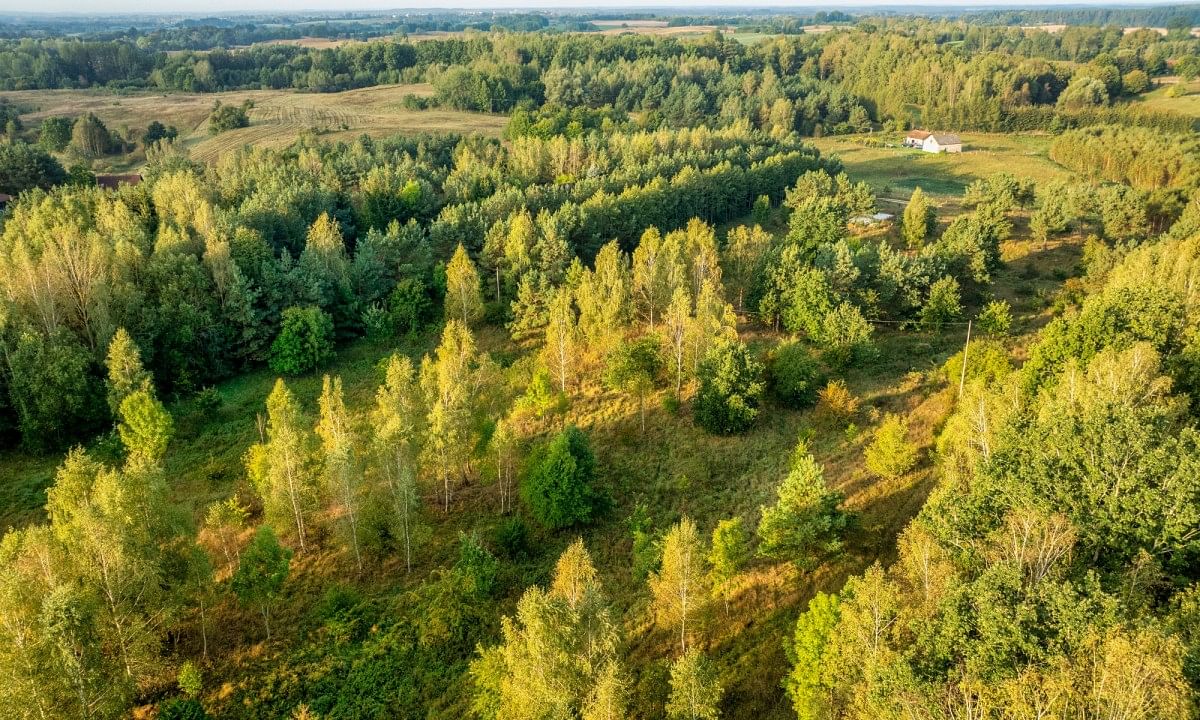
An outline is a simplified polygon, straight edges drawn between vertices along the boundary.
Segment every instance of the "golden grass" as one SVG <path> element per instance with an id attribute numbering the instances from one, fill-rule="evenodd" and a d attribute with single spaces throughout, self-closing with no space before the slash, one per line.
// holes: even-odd
<path id="1" fill-rule="evenodd" d="M 2 92 L 0 97 L 34 110 L 22 117 L 26 124 L 35 125 L 45 117 L 57 115 L 75 116 L 92 111 L 111 128 L 144 129 L 153 119 L 178 128 L 181 142 L 197 160 L 210 161 L 229 151 L 247 144 L 282 148 L 294 142 L 301 133 L 314 131 L 331 140 L 348 139 L 364 134 L 379 137 L 400 133 L 433 132 L 480 133 L 498 137 L 507 122 L 507 116 L 442 109 L 410 110 L 403 107 L 402 100 L 405 95 L 431 96 L 434 91 L 428 83 L 371 87 L 335 93 L 302 93 L 290 91 L 258 90 L 203 94 L 191 93 L 135 93 L 118 95 L 99 91 L 53 90 Z M 252 100 L 251 126 L 213 136 L 207 135 L 207 118 L 213 103 L 237 104 Z"/>
<path id="2" fill-rule="evenodd" d="M 1160 86 L 1133 101 L 1133 106 L 1160 112 L 1167 112 L 1196 117 L 1200 117 L 1200 79 L 1186 82 L 1176 77 L 1159 79 Z M 1187 94 L 1177 97 L 1169 97 L 1167 93 L 1171 87 L 1179 85 L 1185 88 Z"/>

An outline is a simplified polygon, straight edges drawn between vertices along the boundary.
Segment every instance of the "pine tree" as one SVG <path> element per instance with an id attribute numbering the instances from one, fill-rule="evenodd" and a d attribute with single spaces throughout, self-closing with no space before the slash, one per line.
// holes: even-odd
<path id="1" fill-rule="evenodd" d="M 784 680 L 784 685 L 800 720 L 826 720 L 833 717 L 829 703 L 832 679 L 826 666 L 828 648 L 840 616 L 840 604 L 837 596 L 819 592 L 810 601 L 807 609 L 797 620 L 793 639 L 787 649 L 794 668 Z"/>
<path id="2" fill-rule="evenodd" d="M 650 587 L 654 596 L 656 613 L 660 622 L 666 627 L 678 627 L 681 653 L 687 652 L 688 625 L 699 613 L 705 602 L 708 591 L 705 567 L 706 555 L 695 524 L 685 516 L 680 522 L 673 526 L 664 539 L 661 570 L 650 577 Z"/>
<path id="3" fill-rule="evenodd" d="M 358 570 L 362 571 L 363 564 L 359 538 L 362 507 L 364 478 L 358 455 L 358 442 L 352 429 L 349 416 L 345 406 L 341 377 L 323 377 L 323 390 L 319 401 L 320 417 L 316 431 L 322 442 L 326 480 L 331 496 L 337 498 L 346 527 L 345 533 L 349 539 Z"/>
<path id="4" fill-rule="evenodd" d="M 121 421 L 118 426 L 118 432 L 131 462 L 159 465 L 164 461 L 166 450 L 174 431 L 174 427 L 172 419 L 163 406 L 151 393 L 149 389 L 139 389 L 126 396 L 120 404 L 120 415 Z"/>
<path id="5" fill-rule="evenodd" d="M 472 324 L 482 317 L 484 308 L 480 286 L 480 277 L 478 271 L 460 242 L 446 269 L 446 294 L 445 315 L 448 320 L 457 320 L 467 325 Z"/>
<path id="6" fill-rule="evenodd" d="M 777 503 L 773 506 L 762 508 L 758 532 L 761 542 L 759 553 L 764 556 L 790 560 L 806 570 L 813 567 L 821 558 L 840 550 L 842 534 L 849 518 L 837 508 L 842 500 L 840 494 L 827 490 L 822 470 L 802 441 L 793 452 L 790 471 L 779 487 Z"/>

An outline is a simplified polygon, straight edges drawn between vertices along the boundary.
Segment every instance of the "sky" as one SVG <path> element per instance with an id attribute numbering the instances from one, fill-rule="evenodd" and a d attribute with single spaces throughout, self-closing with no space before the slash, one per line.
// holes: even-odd
<path id="1" fill-rule="evenodd" d="M 420 9 L 431 7 L 461 9 L 492 9 L 514 7 L 547 9 L 564 8 L 591 10 L 614 8 L 672 8 L 680 11 L 698 7 L 746 8 L 751 7 L 811 7 L 817 9 L 848 9 L 874 6 L 903 7 L 906 3 L 893 0 L 848 0 L 841 2 L 766 0 L 762 2 L 739 2 L 728 0 L 695 0 L 673 4 L 659 0 L 605 0 L 598 2 L 577 0 L 417 0 L 292 0 L 0 0 L 0 14 L 17 12 L 90 14 L 109 13 L 161 13 L 184 12 L 211 15 L 251 11 L 354 10 Z M 1157 0 L 1117 2 L 1100 0 L 1093 1 L 1003 2 L 992 0 L 917 0 L 912 6 L 967 7 L 1022 7 L 1056 5 L 1167 5 L 1172 3 Z"/>

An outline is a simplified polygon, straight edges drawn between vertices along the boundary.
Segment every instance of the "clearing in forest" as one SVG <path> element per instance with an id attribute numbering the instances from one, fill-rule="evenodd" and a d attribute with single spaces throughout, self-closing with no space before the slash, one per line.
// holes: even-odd
<path id="1" fill-rule="evenodd" d="M 287 90 L 258 90 L 211 93 L 159 93 L 143 92 L 123 94 L 94 90 L 49 90 L 0 92 L 0 98 L 32 110 L 21 118 L 28 125 L 35 125 L 48 116 L 77 116 L 90 112 L 98 116 L 111 130 L 144 129 L 152 120 L 175 126 L 194 160 L 211 161 L 227 151 L 246 145 L 286 148 L 303 132 L 313 132 L 332 140 L 350 139 L 365 134 L 378 138 L 404 132 L 441 132 L 478 133 L 498 137 L 508 121 L 506 116 L 444 109 L 414 110 L 403 107 L 405 95 L 430 96 L 434 91 L 428 83 L 370 87 L 334 93 L 303 93 Z M 246 100 L 253 101 L 249 127 L 209 136 L 207 118 L 215 101 L 238 106 Z"/>

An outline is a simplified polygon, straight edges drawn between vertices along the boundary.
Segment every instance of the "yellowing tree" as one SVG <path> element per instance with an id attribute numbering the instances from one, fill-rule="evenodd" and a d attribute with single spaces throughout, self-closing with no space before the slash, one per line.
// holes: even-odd
<path id="1" fill-rule="evenodd" d="M 251 447 L 246 456 L 247 473 L 263 501 L 267 520 L 275 527 L 293 527 L 301 552 L 307 550 L 309 518 L 319 498 L 314 469 L 314 440 L 304 424 L 299 406 L 293 394 L 280 378 L 267 399 L 267 420 L 265 441 Z"/>
<path id="2" fill-rule="evenodd" d="M 664 540 L 661 570 L 650 577 L 650 587 L 654 596 L 656 613 L 661 624 L 668 627 L 678 627 L 681 653 L 687 653 L 688 625 L 702 609 L 708 596 L 705 552 L 701 538 L 693 521 L 685 517 L 670 530 Z"/>
<path id="3" fill-rule="evenodd" d="M 545 332 L 545 343 L 543 349 L 543 360 L 554 375 L 559 384 L 561 392 L 566 393 L 571 373 L 577 361 L 577 343 L 578 329 L 571 291 L 565 287 L 555 289 L 549 305 L 548 323 Z"/>
<path id="4" fill-rule="evenodd" d="M 404 544 L 406 567 L 410 572 L 419 504 L 419 499 L 416 481 L 416 464 L 420 451 L 421 432 L 425 411 L 411 361 L 406 357 L 394 354 L 389 358 L 384 382 L 376 392 L 376 406 L 371 418 L 374 431 L 373 446 L 374 454 L 390 500 L 395 521 Z"/>
<path id="5" fill-rule="evenodd" d="M 457 320 L 469 326 L 483 316 L 483 302 L 478 271 L 460 242 L 446 269 L 446 282 L 445 315 L 448 320 Z"/>
<path id="6" fill-rule="evenodd" d="M 364 486 L 363 472 L 358 456 L 358 445 L 344 401 L 341 378 L 326 375 L 323 379 L 323 390 L 319 401 L 320 417 L 316 430 L 322 442 L 325 476 L 331 496 L 337 499 L 348 539 L 358 568 L 361 573 L 363 564 L 359 538 Z"/>

